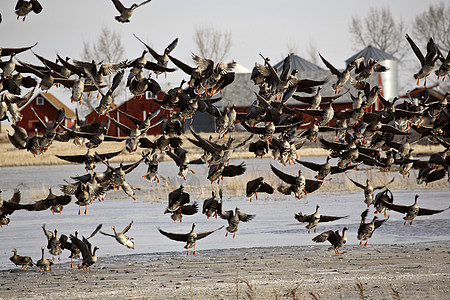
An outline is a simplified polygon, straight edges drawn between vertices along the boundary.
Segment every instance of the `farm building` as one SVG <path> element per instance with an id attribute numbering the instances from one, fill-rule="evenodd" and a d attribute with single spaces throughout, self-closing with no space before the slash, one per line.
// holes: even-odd
<path id="1" fill-rule="evenodd" d="M 19 110 L 23 117 L 22 120 L 15 124 L 24 128 L 29 132 L 33 132 L 37 128 L 39 133 L 43 133 L 43 128 L 39 125 L 39 121 L 33 112 L 31 108 L 33 107 L 36 111 L 39 117 L 45 122 L 49 125 L 55 121 L 57 117 L 59 108 L 65 110 L 66 119 L 62 124 L 67 127 L 71 127 L 75 123 L 76 115 L 73 111 L 53 95 L 50 93 L 46 93 L 41 91 L 29 100 L 23 107 Z"/>

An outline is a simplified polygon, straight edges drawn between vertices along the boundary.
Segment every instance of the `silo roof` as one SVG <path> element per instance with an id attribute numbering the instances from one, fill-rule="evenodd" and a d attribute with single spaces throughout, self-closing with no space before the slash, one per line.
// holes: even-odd
<path id="1" fill-rule="evenodd" d="M 301 72 L 302 71 L 306 71 L 323 70 L 322 68 L 315 64 L 307 60 L 306 60 L 299 56 L 293 53 L 291 53 L 291 70 L 295 69 Z M 283 71 L 282 70 L 283 64 L 284 59 L 273 66 L 279 72 Z"/>
<path id="2" fill-rule="evenodd" d="M 377 61 L 390 60 L 398 60 L 398 59 L 391 55 L 377 48 L 370 45 L 369 46 L 362 50 L 357 53 L 345 61 L 347 65 L 348 64 L 352 62 L 352 61 L 358 58 L 363 57 L 367 60 L 367 59 L 371 58 Z"/>

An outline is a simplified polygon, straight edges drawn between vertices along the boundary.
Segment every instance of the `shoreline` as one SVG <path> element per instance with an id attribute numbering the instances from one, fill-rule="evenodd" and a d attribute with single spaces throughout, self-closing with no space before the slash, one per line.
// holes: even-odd
<path id="1" fill-rule="evenodd" d="M 398 299 L 444 299 L 450 290 L 449 242 L 380 245 L 370 245 L 366 248 L 358 245 L 345 245 L 342 249 L 342 254 L 337 255 L 332 251 L 327 251 L 329 244 L 324 245 L 251 248 L 242 248 L 223 250 L 199 250 L 196 256 L 186 256 L 183 251 L 104 257 L 100 257 L 96 265 L 92 266 L 91 271 L 71 270 L 69 264 L 57 264 L 51 272 L 43 273 L 34 267 L 25 271 L 14 269 L 0 271 L 1 283 L 0 298 L 17 299 L 25 297 L 29 299 L 86 298 L 171 299 L 233 299 L 238 297 L 264 299 L 294 299 L 311 298 L 312 294 L 323 299 L 341 298 L 346 299 L 361 299 L 361 292 L 369 299 L 393 298 Z"/>

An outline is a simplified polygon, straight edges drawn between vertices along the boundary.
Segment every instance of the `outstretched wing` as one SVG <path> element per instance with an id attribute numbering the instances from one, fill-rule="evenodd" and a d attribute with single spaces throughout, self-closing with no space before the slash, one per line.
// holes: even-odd
<path id="1" fill-rule="evenodd" d="M 296 182 L 296 177 L 293 176 L 285 173 L 280 170 L 276 168 L 271 164 L 271 168 L 275 175 L 277 175 L 280 179 L 289 184 L 295 184 Z"/>
<path id="2" fill-rule="evenodd" d="M 184 234 L 172 233 L 167 232 L 159 228 L 158 227 L 158 231 L 170 239 L 177 241 L 184 242 L 188 241 L 187 240 L 188 234 Z"/>
<path id="3" fill-rule="evenodd" d="M 219 230 L 223 228 L 225 226 L 222 226 L 212 231 L 205 232 L 199 233 L 197 233 L 197 240 L 201 239 L 209 235 L 214 232 Z"/>
<path id="4" fill-rule="evenodd" d="M 439 213 L 444 211 L 450 208 L 450 207 L 445 209 L 440 210 L 436 210 L 421 208 L 419 208 L 418 216 L 423 215 L 430 215 Z"/>

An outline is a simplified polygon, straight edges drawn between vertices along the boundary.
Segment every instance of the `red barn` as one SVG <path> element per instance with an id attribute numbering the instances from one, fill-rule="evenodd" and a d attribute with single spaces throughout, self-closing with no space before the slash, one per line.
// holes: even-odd
<path id="1" fill-rule="evenodd" d="M 134 97 L 128 100 L 119 106 L 114 106 L 108 113 L 110 117 L 115 119 L 130 128 L 134 128 L 135 125 L 125 116 L 118 111 L 119 110 L 131 115 L 141 120 L 145 118 L 149 112 L 152 113 L 161 106 L 154 101 L 155 98 L 148 92 L 146 95 Z M 94 121 L 98 121 L 109 125 L 107 135 L 114 136 L 127 136 L 118 128 L 104 115 L 100 116 L 94 111 L 86 116 L 86 120 L 89 124 Z M 161 125 L 159 125 L 150 129 L 146 134 L 153 135 L 161 134 Z M 159 115 L 166 113 L 169 111 L 162 110 Z M 162 93 L 156 98 L 161 99 L 162 97 Z M 159 119 L 159 117 L 155 117 L 155 121 Z"/>
<path id="2" fill-rule="evenodd" d="M 71 109 L 64 104 L 52 94 L 43 92 L 40 92 L 32 98 L 28 103 L 21 108 L 20 112 L 23 117 L 21 121 L 16 123 L 19 126 L 23 127 L 29 132 L 34 131 L 36 127 L 39 132 L 43 132 L 38 120 L 31 108 L 33 107 L 36 111 L 38 115 L 44 122 L 48 123 L 52 123 L 56 120 L 58 113 L 58 109 L 65 109 L 66 120 L 62 124 L 67 127 L 71 127 L 75 123 L 76 115 Z"/>

